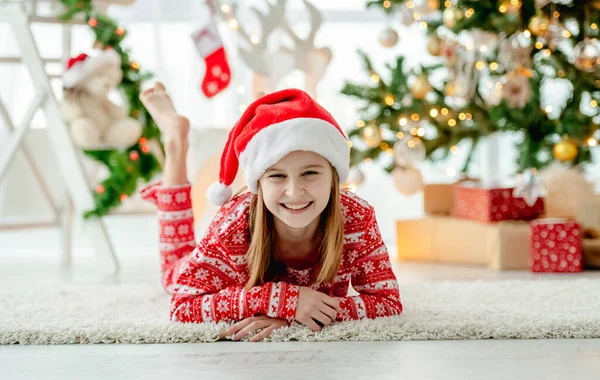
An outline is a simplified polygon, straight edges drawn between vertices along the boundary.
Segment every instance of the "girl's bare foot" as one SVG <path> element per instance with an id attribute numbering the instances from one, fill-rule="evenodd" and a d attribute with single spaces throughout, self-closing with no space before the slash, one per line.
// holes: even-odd
<path id="1" fill-rule="evenodd" d="M 165 88 L 160 82 L 156 82 L 154 86 L 143 91 L 140 95 L 140 99 L 161 131 L 166 142 L 176 141 L 181 142 L 186 142 L 189 130 L 189 120 L 185 117 L 178 114 L 174 106 L 170 97 L 166 92 Z"/>

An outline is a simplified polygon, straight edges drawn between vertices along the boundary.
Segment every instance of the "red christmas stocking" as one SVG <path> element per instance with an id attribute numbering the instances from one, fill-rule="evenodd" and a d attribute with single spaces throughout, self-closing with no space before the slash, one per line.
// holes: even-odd
<path id="1" fill-rule="evenodd" d="M 209 24 L 192 34 L 195 45 L 200 55 L 206 63 L 206 71 L 201 86 L 202 91 L 207 98 L 211 98 L 223 90 L 229 85 L 231 78 L 231 73 L 226 54 L 222 41 L 218 33 L 217 25 L 212 19 Z"/>

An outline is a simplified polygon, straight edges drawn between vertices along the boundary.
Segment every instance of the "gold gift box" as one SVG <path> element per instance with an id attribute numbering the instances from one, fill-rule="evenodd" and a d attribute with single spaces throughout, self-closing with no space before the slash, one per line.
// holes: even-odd
<path id="1" fill-rule="evenodd" d="M 530 222 L 520 221 L 502 221 L 494 223 L 487 223 L 447 216 L 439 216 L 429 215 L 419 219 L 397 221 L 397 247 L 399 260 L 419 260 L 471 264 L 483 265 L 495 270 L 514 269 L 529 269 L 529 264 L 531 237 Z"/>
<path id="2" fill-rule="evenodd" d="M 600 239 L 583 239 L 582 247 L 583 255 L 583 260 L 584 268 L 590 268 L 588 269 L 596 268 L 600 268 Z"/>

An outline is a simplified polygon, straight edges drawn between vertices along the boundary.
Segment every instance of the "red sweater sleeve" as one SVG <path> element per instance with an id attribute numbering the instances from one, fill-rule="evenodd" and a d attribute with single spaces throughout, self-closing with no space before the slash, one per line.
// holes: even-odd
<path id="1" fill-rule="evenodd" d="M 204 322 L 237 321 L 256 315 L 264 315 L 293 321 L 298 303 L 299 286 L 281 282 L 270 282 L 246 290 L 244 286 L 248 276 L 242 260 L 244 254 L 233 256 L 220 233 L 222 221 L 231 219 L 234 212 L 221 210 L 209 227 L 205 236 L 199 243 L 177 279 L 171 304 L 171 321 L 199 323 Z"/>
<path id="2" fill-rule="evenodd" d="M 299 287 L 282 282 L 272 282 L 245 290 L 242 282 L 248 275 L 242 271 L 237 270 L 227 248 L 219 236 L 217 226 L 225 219 L 231 217 L 232 213 L 220 212 L 212 223 L 205 237 L 196 246 L 194 234 L 190 183 L 165 187 L 159 182 L 143 188 L 141 192 L 142 198 L 157 206 L 160 229 L 159 241 L 160 246 L 162 281 L 163 286 L 168 293 L 173 294 L 171 306 L 171 320 L 181 322 L 230 321 L 239 320 L 259 314 L 286 319 L 291 322 L 294 318 L 298 301 Z"/>
<path id="3" fill-rule="evenodd" d="M 352 286 L 359 294 L 358 296 L 337 297 L 342 311 L 338 313 L 337 320 L 353 320 L 367 318 L 373 319 L 379 317 L 401 314 L 403 309 L 400 298 L 398 283 L 392 269 L 387 249 L 383 241 L 379 230 L 374 211 L 372 209 L 371 218 L 366 226 L 362 239 L 363 245 L 353 263 L 351 282 Z"/>
<path id="4" fill-rule="evenodd" d="M 191 187 L 189 183 L 167 187 L 163 186 L 161 181 L 141 189 L 141 195 L 143 199 L 156 205 L 159 223 L 159 246 L 161 270 L 161 281 L 164 288 L 168 293 L 172 294 L 176 278 L 179 274 L 181 268 L 188 260 L 191 253 L 196 245 L 195 240 L 191 196 Z"/>

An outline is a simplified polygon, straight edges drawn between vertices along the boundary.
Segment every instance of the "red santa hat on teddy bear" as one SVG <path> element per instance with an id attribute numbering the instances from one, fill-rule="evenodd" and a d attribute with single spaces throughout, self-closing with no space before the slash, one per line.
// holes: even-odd
<path id="1" fill-rule="evenodd" d="M 115 68 L 109 72 L 117 85 L 122 79 L 122 72 L 120 69 L 121 59 L 118 53 L 111 48 L 108 48 L 100 51 L 95 55 L 91 56 L 87 54 L 83 53 L 68 60 L 66 70 L 62 75 L 63 87 L 68 88 L 72 88 L 78 85 L 90 75 L 106 67 Z"/>
<path id="2" fill-rule="evenodd" d="M 247 108 L 230 133 L 221 158 L 219 180 L 209 187 L 207 194 L 210 201 L 218 205 L 226 203 L 232 196 L 231 185 L 234 181 L 239 167 L 243 168 L 248 189 L 254 193 L 258 192 L 258 180 L 268 168 L 293 151 L 309 151 L 314 152 L 326 158 L 336 170 L 339 176 L 340 182 L 345 182 L 349 173 L 350 149 L 343 131 L 331 115 L 305 92 L 297 89 L 287 89 L 266 95 L 258 99 Z"/>

